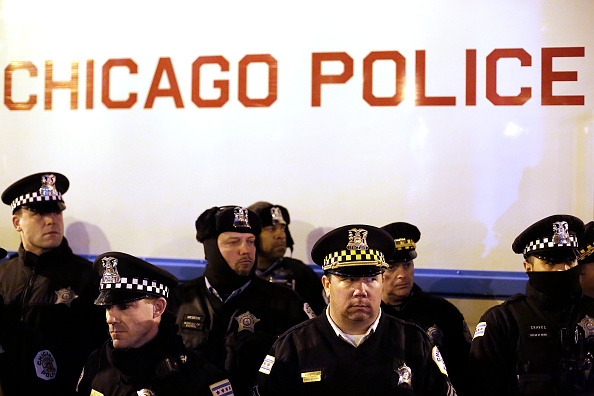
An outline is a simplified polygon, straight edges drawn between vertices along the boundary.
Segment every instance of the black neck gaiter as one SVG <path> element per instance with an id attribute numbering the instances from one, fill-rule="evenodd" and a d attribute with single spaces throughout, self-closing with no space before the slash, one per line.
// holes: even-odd
<path id="1" fill-rule="evenodd" d="M 534 289 L 542 294 L 549 299 L 561 303 L 566 303 L 573 302 L 581 296 L 581 288 L 579 279 L 580 273 L 579 266 L 574 267 L 565 271 L 537 272 L 527 272 L 530 284 Z"/>
<path id="2" fill-rule="evenodd" d="M 217 243 L 217 238 L 209 238 L 203 242 L 204 246 L 205 256 L 207 263 L 204 274 L 211 284 L 221 296 L 224 300 L 234 291 L 238 289 L 253 278 L 256 266 L 255 263 L 249 276 L 240 276 L 231 269 L 228 264 L 219 251 Z"/>

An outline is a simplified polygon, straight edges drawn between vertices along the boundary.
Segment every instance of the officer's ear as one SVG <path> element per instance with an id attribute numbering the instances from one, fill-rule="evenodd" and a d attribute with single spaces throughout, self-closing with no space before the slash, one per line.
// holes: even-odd
<path id="1" fill-rule="evenodd" d="M 153 318 L 156 318 L 161 316 L 165 311 L 167 305 L 167 301 L 164 297 L 159 297 L 153 301 Z"/>
<path id="2" fill-rule="evenodd" d="M 524 267 L 526 272 L 532 272 L 533 270 L 533 264 L 525 260 L 523 263 Z"/>
<path id="3" fill-rule="evenodd" d="M 15 213 L 12 217 L 12 222 L 14 227 L 18 232 L 22 231 L 22 229 L 20 225 L 20 221 L 21 219 L 19 213 Z"/>
<path id="4" fill-rule="evenodd" d="M 323 275 L 322 278 L 322 283 L 323 285 L 326 298 L 329 299 L 330 297 L 330 280 L 329 276 L 331 275 Z"/>

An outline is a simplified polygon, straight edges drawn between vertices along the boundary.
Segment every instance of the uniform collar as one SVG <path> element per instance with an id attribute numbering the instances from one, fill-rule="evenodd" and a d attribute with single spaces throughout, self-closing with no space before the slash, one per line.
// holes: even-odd
<path id="1" fill-rule="evenodd" d="M 223 303 L 224 303 L 237 296 L 243 292 L 249 285 L 251 282 L 251 280 L 248 281 L 238 289 L 234 290 L 225 300 L 221 296 L 213 286 L 209 282 L 207 277 L 204 277 L 207 290 L 214 296 Z"/>
<path id="2" fill-rule="evenodd" d="M 376 320 L 372 324 L 364 335 L 361 336 L 357 335 L 350 335 L 342 331 L 334 322 L 330 316 L 329 311 L 329 306 L 325 309 L 327 319 L 337 336 L 346 342 L 356 347 L 360 345 L 372 335 L 376 330 L 380 320 L 381 316 L 381 310 Z"/>

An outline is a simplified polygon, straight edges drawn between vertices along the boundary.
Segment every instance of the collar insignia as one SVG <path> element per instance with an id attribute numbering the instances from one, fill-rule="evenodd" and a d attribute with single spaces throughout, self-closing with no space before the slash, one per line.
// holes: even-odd
<path id="1" fill-rule="evenodd" d="M 594 319 L 586 315 L 578 324 L 584 331 L 586 339 L 587 338 L 594 335 Z"/>
<path id="2" fill-rule="evenodd" d="M 589 245 L 585 248 L 580 250 L 580 255 L 578 258 L 578 260 L 582 260 L 594 253 L 594 244 L 590 244 L 592 245 Z"/>
<path id="3" fill-rule="evenodd" d="M 55 175 L 51 174 L 47 174 L 42 176 L 41 182 L 42 184 L 40 189 L 39 190 L 39 194 L 42 196 L 55 196 L 59 195 L 58 192 L 55 187 L 55 183 L 56 179 Z"/>
<path id="4" fill-rule="evenodd" d="M 554 222 L 553 225 L 554 234 L 553 237 L 553 243 L 558 244 L 565 244 L 569 243 L 569 236 L 568 223 L 565 221 L 558 222 Z"/>
<path id="5" fill-rule="evenodd" d="M 271 213 L 272 223 L 273 225 L 280 224 L 287 224 L 285 220 L 279 207 L 271 207 Z"/>
<path id="6" fill-rule="evenodd" d="M 349 242 L 345 249 L 350 250 L 368 250 L 369 248 L 367 244 L 366 238 L 368 233 L 368 231 L 364 229 L 358 229 L 354 228 L 349 230 Z"/>
<path id="7" fill-rule="evenodd" d="M 238 228 L 244 227 L 245 228 L 251 228 L 249 224 L 248 217 L 248 211 L 246 208 L 240 207 L 235 207 L 234 209 L 234 213 L 235 219 L 234 217 L 233 227 Z"/>
<path id="8" fill-rule="evenodd" d="M 410 368 L 404 362 L 403 365 L 399 368 L 396 371 L 399 376 L 399 380 L 398 385 L 401 385 L 405 383 L 409 385 L 410 386 L 412 386 L 412 372 Z"/>
<path id="9" fill-rule="evenodd" d="M 63 288 L 59 290 L 58 289 L 55 293 L 57 297 L 55 304 L 65 303 L 69 308 L 70 307 L 73 300 L 79 297 L 79 296 L 75 294 L 71 287 L 67 287 L 69 288 Z"/>
<path id="10" fill-rule="evenodd" d="M 244 330 L 248 330 L 252 332 L 252 334 L 255 330 L 254 331 L 255 324 L 261 320 L 257 318 L 252 314 L 248 311 L 234 318 L 238 322 L 239 326 L 238 332 L 240 332 Z"/>
<path id="11" fill-rule="evenodd" d="M 112 283 L 120 283 L 120 276 L 117 269 L 118 260 L 113 257 L 105 257 L 102 259 L 102 263 L 104 270 L 104 272 L 102 277 L 101 284 Z"/>

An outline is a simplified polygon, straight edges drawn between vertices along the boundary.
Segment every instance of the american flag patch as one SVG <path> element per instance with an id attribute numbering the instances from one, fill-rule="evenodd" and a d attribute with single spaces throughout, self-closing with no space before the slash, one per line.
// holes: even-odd
<path id="1" fill-rule="evenodd" d="M 275 359 L 273 356 L 267 355 L 264 360 L 259 370 L 259 372 L 269 375 L 272 367 L 275 361 Z"/>
<path id="2" fill-rule="evenodd" d="M 233 390 L 231 384 L 228 379 L 225 379 L 225 380 L 218 382 L 214 384 L 210 385 L 210 389 L 213 396 L 230 396 L 234 395 Z"/>

